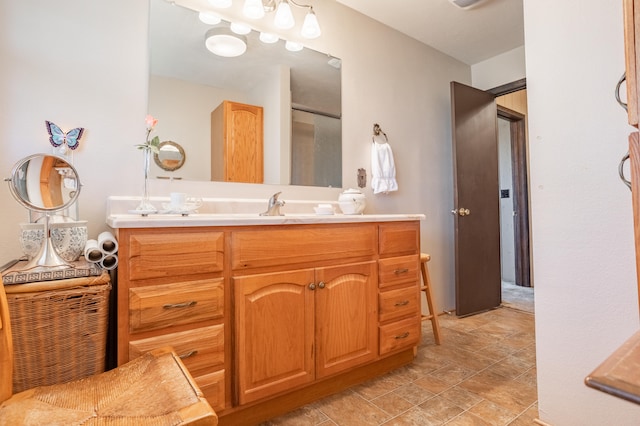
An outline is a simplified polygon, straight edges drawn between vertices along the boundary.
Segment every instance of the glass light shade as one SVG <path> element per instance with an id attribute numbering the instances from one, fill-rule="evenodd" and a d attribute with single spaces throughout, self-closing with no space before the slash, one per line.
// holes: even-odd
<path id="1" fill-rule="evenodd" d="M 236 57 L 245 53 L 247 46 L 246 37 L 234 34 L 229 30 L 222 28 L 209 29 L 205 35 L 205 45 L 207 49 L 218 56 L 227 57 Z"/>
<path id="2" fill-rule="evenodd" d="M 243 23 L 234 22 L 230 24 L 230 30 L 237 34 L 244 35 L 249 34 L 251 31 L 251 27 Z"/>
<path id="3" fill-rule="evenodd" d="M 282 0 L 278 5 L 276 10 L 276 14 L 274 20 L 275 26 L 281 29 L 290 29 L 295 25 L 295 21 L 292 13 L 291 8 L 287 0 Z"/>
<path id="4" fill-rule="evenodd" d="M 201 12 L 200 11 L 199 16 L 200 21 L 206 24 L 211 25 L 215 25 L 220 23 L 221 22 L 221 18 L 214 14 L 210 12 Z"/>
<path id="5" fill-rule="evenodd" d="M 209 4 L 210 4 L 215 7 L 220 8 L 229 8 L 232 4 L 232 0 L 209 0 Z"/>
<path id="6" fill-rule="evenodd" d="M 295 52 L 299 51 L 303 49 L 303 45 L 299 43 L 290 41 L 286 41 L 285 46 L 286 49 L 290 51 Z"/>
<path id="7" fill-rule="evenodd" d="M 302 37 L 309 39 L 313 39 L 319 37 L 321 34 L 321 30 L 316 16 L 312 8 L 306 15 L 301 29 L 301 33 Z"/>
<path id="8" fill-rule="evenodd" d="M 262 0 L 245 0 L 243 8 L 243 15 L 251 19 L 259 19 L 264 17 L 265 13 L 264 6 L 263 8 Z"/>
<path id="9" fill-rule="evenodd" d="M 271 44 L 276 42 L 280 39 L 277 35 L 270 33 L 261 32 L 259 38 L 263 43 Z"/>

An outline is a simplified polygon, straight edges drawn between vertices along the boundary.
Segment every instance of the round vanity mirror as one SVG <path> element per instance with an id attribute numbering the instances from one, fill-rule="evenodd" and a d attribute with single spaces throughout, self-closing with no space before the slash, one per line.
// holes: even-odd
<path id="1" fill-rule="evenodd" d="M 66 208 L 75 202 L 79 194 L 80 184 L 76 170 L 63 158 L 51 155 L 41 154 L 35 154 L 21 160 L 13 167 L 10 183 L 10 190 L 15 199 L 28 209 L 45 213 L 57 212 Z"/>
<path id="2" fill-rule="evenodd" d="M 52 244 L 49 227 L 49 215 L 67 208 L 77 200 L 81 186 L 78 175 L 74 167 L 63 158 L 45 154 L 36 154 L 27 157 L 17 162 L 12 171 L 11 178 L 8 179 L 10 191 L 15 199 L 23 206 L 33 211 L 44 213 L 44 232 L 45 240 L 41 246 L 38 254 L 34 256 L 24 269 L 31 269 L 37 267 L 52 269 L 72 267 L 59 256 Z"/>
<path id="3" fill-rule="evenodd" d="M 174 171 L 183 166 L 186 158 L 185 152 L 182 146 L 175 142 L 171 141 L 163 141 L 158 145 L 159 152 L 154 155 L 155 163 L 162 169 L 168 171 Z"/>

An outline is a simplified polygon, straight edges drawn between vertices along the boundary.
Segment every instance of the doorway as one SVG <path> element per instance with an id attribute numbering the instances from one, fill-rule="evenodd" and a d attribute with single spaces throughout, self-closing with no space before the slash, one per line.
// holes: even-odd
<path id="1" fill-rule="evenodd" d="M 526 120 L 527 112 L 526 89 L 522 89 L 496 98 L 498 123 L 500 202 L 502 286 L 502 306 L 528 312 L 534 314 L 534 293 L 532 273 L 530 265 L 529 202 L 527 147 L 527 125 Z"/>
<path id="2" fill-rule="evenodd" d="M 502 214 L 509 231 L 503 238 L 510 260 L 504 262 L 510 264 L 510 280 L 522 288 L 531 286 L 529 228 L 526 133 L 526 94 L 523 104 L 525 109 L 523 114 L 514 107 L 505 106 L 503 96 L 510 95 L 520 97 L 516 92 L 524 92 L 525 80 L 488 91 L 483 91 L 455 82 L 451 82 L 454 165 L 454 217 L 456 288 L 456 314 L 461 317 L 497 307 L 501 304 L 501 243 L 500 206 L 502 200 Z M 498 154 L 498 126 L 507 137 L 507 153 L 502 163 L 508 165 L 508 174 L 499 181 Z"/>

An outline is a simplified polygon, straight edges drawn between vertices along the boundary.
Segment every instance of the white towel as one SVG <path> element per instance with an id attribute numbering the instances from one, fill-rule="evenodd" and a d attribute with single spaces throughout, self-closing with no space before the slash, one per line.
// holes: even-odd
<path id="1" fill-rule="evenodd" d="M 387 193 L 391 191 L 397 191 L 398 187 L 395 176 L 396 174 L 394 160 L 391 146 L 387 143 L 378 143 L 374 139 L 371 150 L 372 176 L 371 184 L 374 194 L 381 193 Z"/>

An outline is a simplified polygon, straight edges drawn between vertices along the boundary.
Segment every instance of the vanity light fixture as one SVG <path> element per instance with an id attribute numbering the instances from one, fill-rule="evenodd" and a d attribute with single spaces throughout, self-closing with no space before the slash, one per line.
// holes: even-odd
<path id="1" fill-rule="evenodd" d="M 281 0 L 276 9 L 276 13 L 274 19 L 274 24 L 277 28 L 284 29 L 288 29 L 292 28 L 295 24 L 295 20 L 289 4 L 288 0 Z"/>
<path id="2" fill-rule="evenodd" d="M 227 57 L 236 57 L 244 54 L 247 48 L 247 40 L 245 36 L 236 34 L 224 27 L 219 27 L 208 30 L 205 35 L 205 45 L 207 49 L 218 56 Z"/>
<path id="3" fill-rule="evenodd" d="M 255 20 L 263 18 L 268 13 L 275 12 L 274 20 L 274 24 L 277 28 L 285 30 L 292 29 L 295 25 L 295 19 L 293 15 L 291 5 L 300 8 L 307 9 L 300 33 L 302 37 L 309 39 L 313 39 L 321 36 L 321 29 L 312 5 L 298 3 L 294 0 L 244 0 L 242 11 L 247 18 Z M 229 8 L 232 4 L 232 0 L 208 0 L 210 5 L 219 8 Z"/>
<path id="4" fill-rule="evenodd" d="M 265 9 L 263 5 L 262 0 L 245 0 L 243 8 L 243 14 L 247 17 L 251 19 L 262 19 L 265 15 Z"/>

